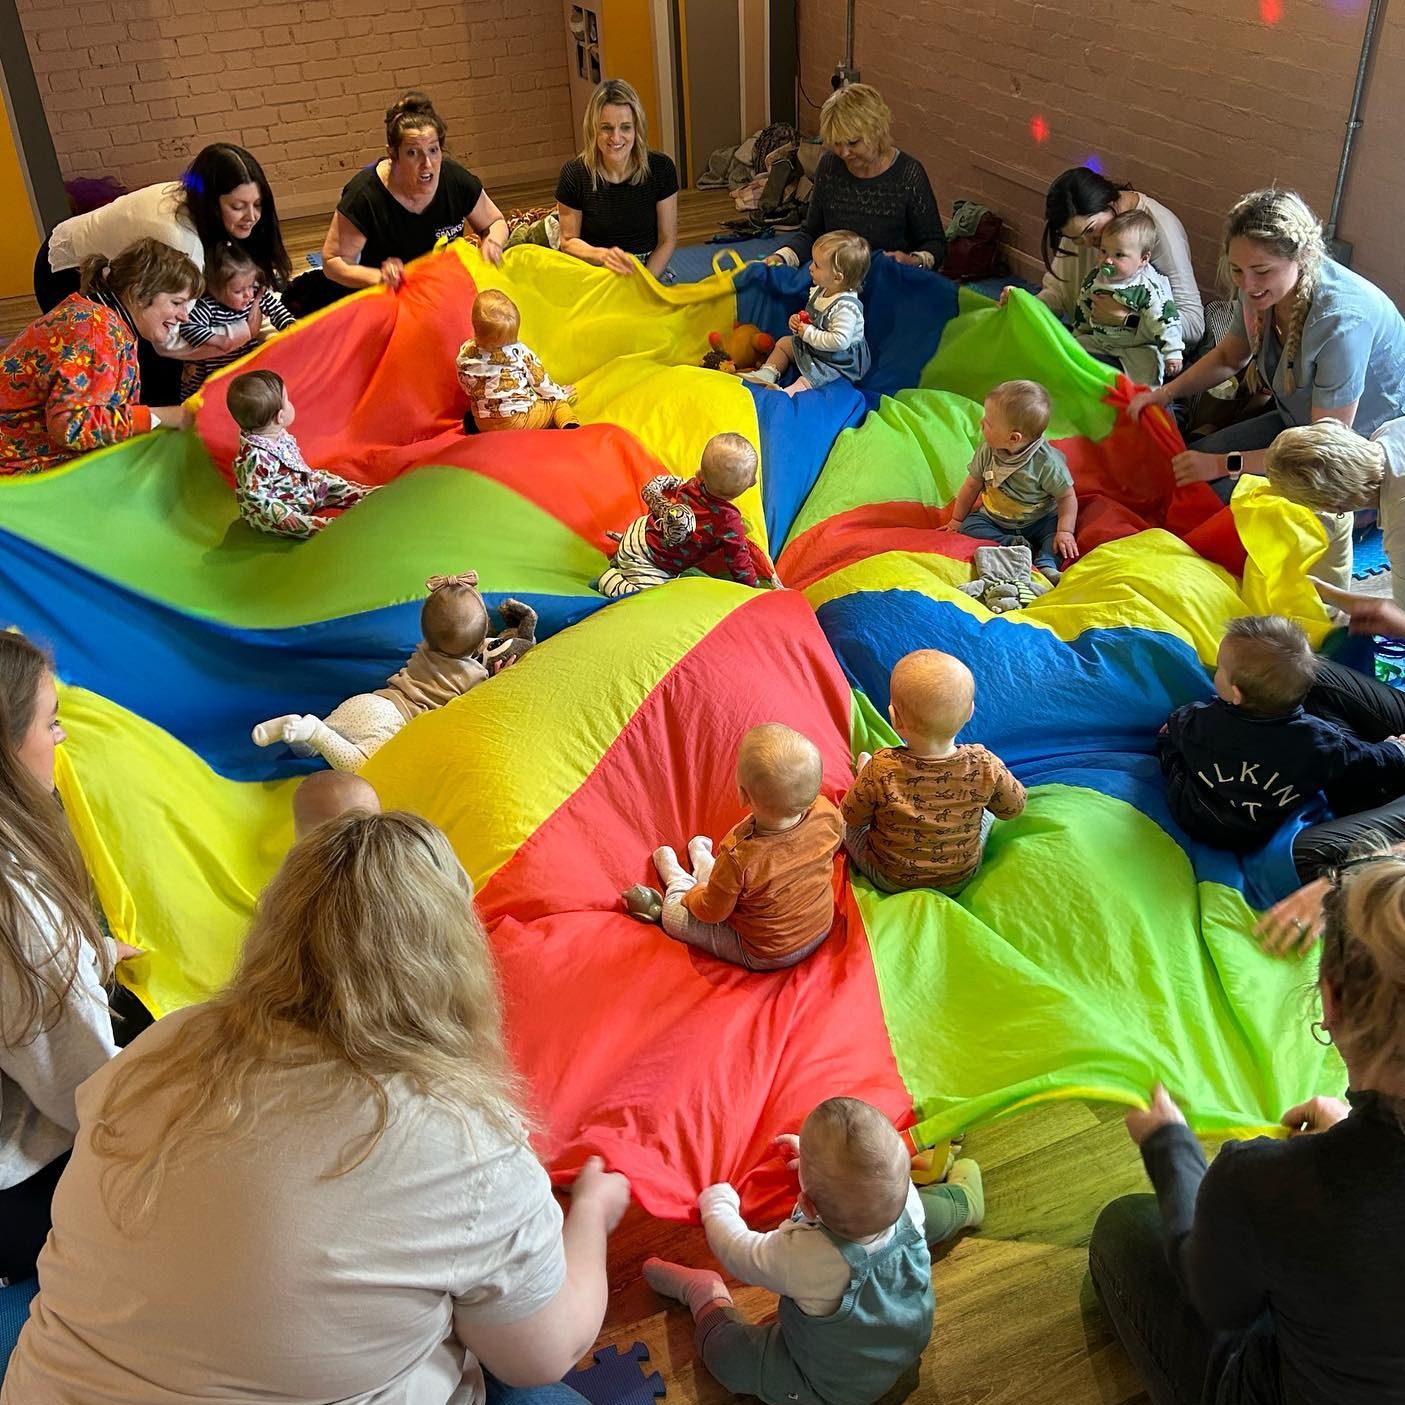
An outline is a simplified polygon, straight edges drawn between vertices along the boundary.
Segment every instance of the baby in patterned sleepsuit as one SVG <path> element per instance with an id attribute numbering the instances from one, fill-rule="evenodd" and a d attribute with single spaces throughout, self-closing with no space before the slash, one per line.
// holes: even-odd
<path id="1" fill-rule="evenodd" d="M 459 381 L 471 404 L 464 422 L 465 432 L 483 432 L 508 429 L 580 428 L 572 401 L 573 387 L 556 385 L 547 375 L 538 356 L 519 339 L 520 313 L 512 299 L 498 290 L 485 290 L 476 296 L 472 310 L 474 338 L 464 343 L 455 360 Z"/>
<path id="2" fill-rule="evenodd" d="M 226 404 L 240 431 L 239 448 L 235 458 L 236 498 L 241 515 L 251 527 L 273 534 L 307 539 L 333 520 L 323 509 L 354 505 L 375 489 L 354 483 L 330 472 L 311 468 L 304 461 L 297 441 L 289 431 L 295 413 L 281 376 L 269 371 L 250 371 L 234 378 L 227 389 Z"/>

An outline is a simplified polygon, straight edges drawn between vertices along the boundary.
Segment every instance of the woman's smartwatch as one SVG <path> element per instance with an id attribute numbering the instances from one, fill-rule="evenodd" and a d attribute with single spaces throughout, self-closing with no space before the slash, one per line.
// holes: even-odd
<path id="1" fill-rule="evenodd" d="M 1226 456 L 1226 463 L 1229 479 L 1237 481 L 1243 470 L 1243 454 L 1238 451 L 1231 451 Z"/>

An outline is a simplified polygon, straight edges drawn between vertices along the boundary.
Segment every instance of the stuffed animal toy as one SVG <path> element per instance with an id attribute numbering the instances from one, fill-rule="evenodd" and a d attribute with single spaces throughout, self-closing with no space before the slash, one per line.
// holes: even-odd
<path id="1" fill-rule="evenodd" d="M 993 613 L 1004 613 L 1023 607 L 1052 588 L 1040 580 L 1036 581 L 1032 574 L 1032 556 L 1030 546 L 1021 538 L 1016 538 L 1009 545 L 978 547 L 972 559 L 977 578 L 958 587 L 961 591 L 979 600 Z"/>
<path id="2" fill-rule="evenodd" d="M 538 621 L 537 611 L 525 603 L 508 597 L 497 608 L 506 627 L 502 633 L 485 639 L 481 656 L 491 678 L 515 663 L 536 644 L 535 632 Z"/>
<path id="3" fill-rule="evenodd" d="M 775 347 L 775 339 L 753 324 L 737 322 L 729 333 L 713 332 L 709 334 L 710 351 L 704 356 L 702 363 L 706 368 L 723 370 L 733 374 L 758 368 Z"/>

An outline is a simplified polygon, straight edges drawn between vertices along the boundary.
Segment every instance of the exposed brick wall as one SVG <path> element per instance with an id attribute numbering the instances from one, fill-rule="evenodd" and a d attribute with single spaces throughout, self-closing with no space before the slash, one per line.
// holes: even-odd
<path id="1" fill-rule="evenodd" d="M 945 213 L 955 197 L 976 198 L 1006 217 L 1022 273 L 1036 273 L 1044 188 L 1056 173 L 1095 155 L 1106 175 L 1130 183 L 1171 207 L 1186 225 L 1202 287 L 1214 286 L 1222 218 L 1235 197 L 1273 182 L 1297 188 L 1325 219 L 1330 202 L 1359 54 L 1366 0 L 1165 0 L 1150 6 L 1107 0 L 887 0 L 857 5 L 855 59 L 864 79 L 880 88 L 894 113 L 897 141 L 925 162 Z M 1405 305 L 1405 160 L 1405 9 L 1387 6 L 1354 166 L 1339 224 L 1339 236 L 1355 244 L 1354 266 Z M 801 73 L 808 97 L 821 102 L 844 43 L 844 0 L 799 0 Z M 1048 127 L 1045 141 L 1035 141 L 1030 124 L 1041 115 Z M 814 127 L 814 108 L 802 101 L 802 122 Z M 1261 20 L 1261 7 L 1282 14 L 1276 25 Z"/>
<path id="2" fill-rule="evenodd" d="M 450 152 L 488 181 L 536 178 L 557 170 L 575 146 L 568 93 L 563 9 L 560 0 L 464 0 L 418 6 L 375 0 L 314 0 L 232 6 L 212 0 L 17 0 L 64 177 L 112 174 L 131 187 L 173 177 L 204 144 L 221 139 L 244 146 L 261 159 L 283 209 L 292 214 L 329 210 L 346 179 L 384 148 L 383 110 L 407 87 L 426 89 L 448 126 Z"/>

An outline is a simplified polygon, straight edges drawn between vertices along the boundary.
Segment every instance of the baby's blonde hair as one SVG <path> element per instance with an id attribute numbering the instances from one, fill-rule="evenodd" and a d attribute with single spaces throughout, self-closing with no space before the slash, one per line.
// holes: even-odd
<path id="1" fill-rule="evenodd" d="M 1383 446 L 1363 437 L 1337 419 L 1328 416 L 1309 425 L 1282 430 L 1267 451 L 1265 459 L 1266 476 L 1273 491 L 1288 500 L 1321 512 L 1355 511 L 1377 502 L 1386 464 Z"/>
<path id="2" fill-rule="evenodd" d="M 472 308 L 471 319 L 476 339 L 492 337 L 508 344 L 518 339 L 520 328 L 520 312 L 515 302 L 507 294 L 495 289 L 487 289 L 477 294 Z"/>
<path id="3" fill-rule="evenodd" d="M 1154 219 L 1143 210 L 1133 209 L 1114 217 L 1103 230 L 1099 240 L 1100 245 L 1110 238 L 1121 238 L 1135 243 L 1139 253 L 1149 256 L 1158 241 L 1158 230 Z"/>
<path id="4" fill-rule="evenodd" d="M 1022 434 L 1027 441 L 1039 438 L 1047 429 L 1051 416 L 1052 408 L 1050 396 L 1042 385 L 1028 380 L 1011 380 L 997 385 L 991 389 L 986 398 L 993 401 L 999 406 L 1009 422 L 1011 428 Z"/>
<path id="5" fill-rule="evenodd" d="M 715 496 L 730 500 L 739 496 L 755 483 L 760 460 L 755 448 L 743 435 L 731 431 L 713 435 L 705 446 L 701 458 L 700 471 L 704 484 Z"/>
<path id="6" fill-rule="evenodd" d="M 885 1116 L 869 1103 L 850 1097 L 833 1097 L 819 1104 L 806 1119 L 800 1134 L 801 1175 L 805 1191 L 824 1225 L 841 1238 L 852 1240 L 869 1239 L 894 1225 L 903 1211 L 909 1191 L 911 1162 L 902 1138 Z"/>
<path id="7" fill-rule="evenodd" d="M 868 275 L 871 264 L 871 250 L 867 240 L 852 231 L 838 230 L 824 234 L 814 241 L 811 254 L 828 256 L 834 268 L 841 276 L 845 290 L 856 292 L 861 288 Z"/>
<path id="8" fill-rule="evenodd" d="M 962 661 L 947 653 L 930 649 L 911 652 L 900 659 L 894 667 L 890 679 L 890 699 L 894 709 L 916 734 L 929 739 L 952 739 L 970 719 L 975 687 L 972 672 Z"/>
<path id="9" fill-rule="evenodd" d="M 803 812 L 816 801 L 822 781 L 822 760 L 817 746 L 806 737 L 783 724 L 769 723 L 751 728 L 743 738 L 738 752 L 737 777 L 739 785 L 745 788 L 756 807 L 773 816 L 791 816 Z"/>
<path id="10" fill-rule="evenodd" d="M 1266 189 L 1246 194 L 1229 212 L 1223 245 L 1222 276 L 1228 284 L 1228 245 L 1239 237 L 1261 245 L 1279 257 L 1295 261 L 1300 266 L 1291 320 L 1282 348 L 1286 390 L 1291 394 L 1296 388 L 1295 366 L 1300 353 L 1303 329 L 1311 309 L 1318 273 L 1327 253 L 1321 224 L 1312 209 L 1293 191 Z M 1257 364 L 1268 313 L 1250 334 L 1252 356 L 1245 377 L 1249 389 L 1256 392 L 1262 388 L 1262 378 Z"/>

